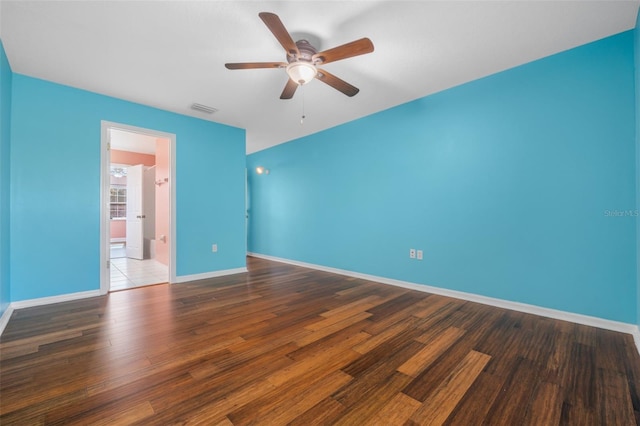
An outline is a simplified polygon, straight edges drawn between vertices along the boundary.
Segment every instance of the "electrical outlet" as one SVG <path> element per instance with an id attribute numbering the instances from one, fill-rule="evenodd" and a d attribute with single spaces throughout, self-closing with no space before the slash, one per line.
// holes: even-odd
<path id="1" fill-rule="evenodd" d="M 412 248 L 411 248 L 409 253 L 409 257 L 412 259 L 415 259 L 416 257 L 416 250 Z"/>
<path id="2" fill-rule="evenodd" d="M 212 252 L 216 253 L 218 250 L 218 246 L 217 244 L 213 244 L 212 247 Z"/>
<path id="3" fill-rule="evenodd" d="M 423 250 L 417 250 L 416 254 L 417 260 L 423 260 Z"/>

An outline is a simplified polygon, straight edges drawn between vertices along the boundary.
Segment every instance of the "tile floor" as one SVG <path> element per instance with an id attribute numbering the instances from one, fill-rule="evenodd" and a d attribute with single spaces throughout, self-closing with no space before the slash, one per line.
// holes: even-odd
<path id="1" fill-rule="evenodd" d="M 148 285 L 168 282 L 168 270 L 167 266 L 153 259 L 141 260 L 131 259 L 124 257 L 124 247 L 117 246 L 112 248 L 111 252 L 110 285 L 110 290 L 114 291 Z"/>

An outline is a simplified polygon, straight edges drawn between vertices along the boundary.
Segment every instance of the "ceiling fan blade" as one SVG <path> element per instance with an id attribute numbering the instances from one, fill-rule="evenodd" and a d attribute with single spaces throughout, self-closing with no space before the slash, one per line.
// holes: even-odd
<path id="1" fill-rule="evenodd" d="M 298 87 L 298 83 L 290 79 L 289 78 L 282 93 L 280 97 L 280 99 L 291 99 L 293 96 Z"/>
<path id="2" fill-rule="evenodd" d="M 286 67 L 287 63 L 275 62 L 258 62 L 254 63 L 226 63 L 225 66 L 226 68 L 231 70 L 244 69 L 248 69 L 271 68 L 281 68 Z"/>
<path id="3" fill-rule="evenodd" d="M 348 96 L 351 97 L 355 95 L 359 92 L 359 89 L 354 86 L 335 76 L 323 70 L 318 69 L 318 73 L 316 76 L 317 79 L 325 83 Z"/>
<path id="4" fill-rule="evenodd" d="M 324 64 L 348 58 L 373 52 L 374 48 L 373 44 L 369 38 L 364 38 L 324 51 L 316 53 L 312 57 L 312 61 L 319 60 Z"/>
<path id="5" fill-rule="evenodd" d="M 275 14 L 267 12 L 260 12 L 259 16 L 273 34 L 289 55 L 299 55 L 299 51 L 294 41 L 284 26 L 279 17 Z"/>

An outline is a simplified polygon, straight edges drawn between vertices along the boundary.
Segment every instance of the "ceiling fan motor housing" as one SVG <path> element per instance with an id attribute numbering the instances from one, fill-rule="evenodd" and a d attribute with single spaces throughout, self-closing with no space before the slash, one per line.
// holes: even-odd
<path id="1" fill-rule="evenodd" d="M 304 61 L 312 63 L 312 56 L 317 53 L 317 49 L 310 44 L 307 40 L 300 40 L 296 42 L 296 45 L 300 54 L 298 57 L 288 54 L 287 57 L 287 61 L 290 63 L 298 61 Z"/>

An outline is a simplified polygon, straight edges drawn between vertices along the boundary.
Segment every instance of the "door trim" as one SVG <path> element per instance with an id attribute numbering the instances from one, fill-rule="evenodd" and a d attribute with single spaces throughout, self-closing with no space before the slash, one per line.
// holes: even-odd
<path id="1" fill-rule="evenodd" d="M 106 264 L 110 259 L 110 201 L 109 197 L 110 191 L 110 154 L 108 149 L 109 137 L 109 130 L 114 129 L 126 131 L 169 140 L 170 188 L 170 202 L 169 217 L 170 237 L 169 254 L 168 277 L 169 283 L 176 283 L 176 138 L 175 134 L 118 123 L 102 120 L 101 125 L 101 172 L 100 195 L 100 294 L 107 294 L 110 288 L 110 271 Z"/>

